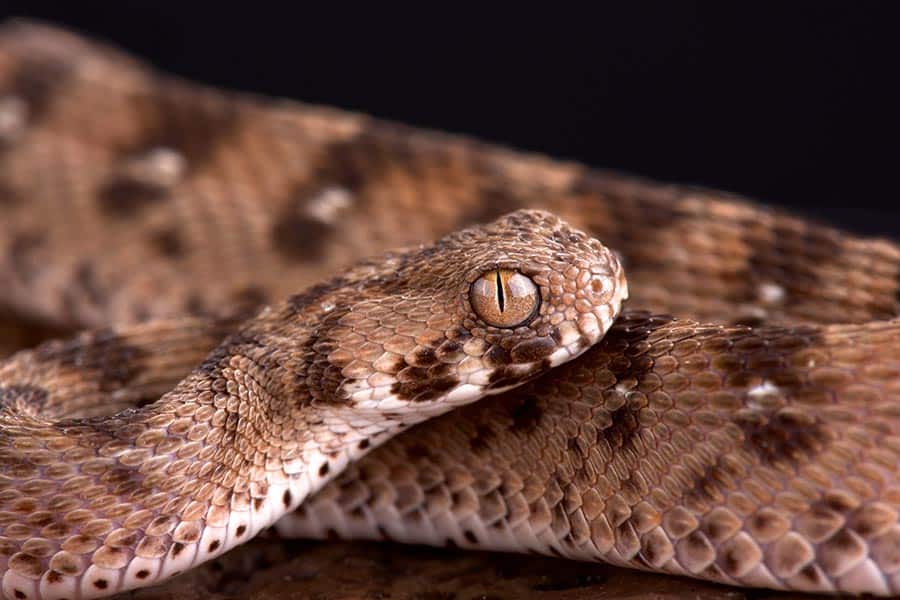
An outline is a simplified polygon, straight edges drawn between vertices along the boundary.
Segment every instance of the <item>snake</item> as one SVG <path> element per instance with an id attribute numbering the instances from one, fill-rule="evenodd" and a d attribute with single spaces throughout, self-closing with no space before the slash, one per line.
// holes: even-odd
<path id="1" fill-rule="evenodd" d="M 5 598 L 96 598 L 163 582 L 268 530 L 287 537 L 369 539 L 548 555 L 708 580 L 742 587 L 887 595 L 900 592 L 900 245 L 856 235 L 727 193 L 650 181 L 332 109 L 214 89 L 161 74 L 117 49 L 41 23 L 9 21 L 0 30 L 0 305 L 24 330 L 48 329 L 54 338 L 0 361 L 0 591 Z"/>

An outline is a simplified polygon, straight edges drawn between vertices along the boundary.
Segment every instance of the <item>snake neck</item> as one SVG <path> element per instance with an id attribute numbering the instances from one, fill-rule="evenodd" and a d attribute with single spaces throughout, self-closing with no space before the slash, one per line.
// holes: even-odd
<path id="1" fill-rule="evenodd" d="M 347 453 L 358 436 L 335 437 L 331 430 L 328 403 L 321 406 L 315 401 L 318 395 L 311 391 L 310 368 L 315 361 L 313 355 L 314 335 L 301 333 L 305 328 L 297 327 L 287 335 L 282 330 L 270 327 L 265 320 L 228 338 L 198 368 L 155 404 L 146 407 L 145 422 L 162 422 L 168 415 L 190 420 L 179 439 L 180 443 L 192 444 L 203 431 L 204 449 L 218 472 L 243 473 L 249 483 L 263 487 L 270 485 L 290 485 L 291 507 L 298 503 L 311 491 L 318 489 L 331 468 L 326 465 Z"/>
<path id="2" fill-rule="evenodd" d="M 384 423 L 362 417 L 350 421 L 335 414 L 347 407 L 321 385 L 330 378 L 312 357 L 317 337 L 267 317 L 222 343 L 199 367 L 155 403 L 104 417 L 54 420 L 4 411 L 0 458 L 7 467 L 0 481 L 4 507 L 21 505 L 24 512 L 17 526 L 24 538 L 40 540 L 41 548 L 16 549 L 9 558 L 0 557 L 3 592 L 13 595 L 16 590 L 36 598 L 39 592 L 54 597 L 89 597 L 100 592 L 127 590 L 167 579 L 244 542 L 294 508 L 352 461 L 391 435 Z M 67 493 L 31 499 L 27 482 L 53 477 Z M 51 521 L 26 525 L 26 517 L 35 511 L 52 516 Z M 13 447 L 12 439 L 29 439 L 29 445 Z"/>

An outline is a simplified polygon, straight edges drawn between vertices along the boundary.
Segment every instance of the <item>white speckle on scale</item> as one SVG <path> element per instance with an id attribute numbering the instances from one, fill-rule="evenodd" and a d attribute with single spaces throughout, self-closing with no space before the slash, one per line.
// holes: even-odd
<path id="1" fill-rule="evenodd" d="M 751 398 L 756 398 L 768 395 L 776 395 L 780 394 L 780 389 L 770 381 L 766 380 L 750 389 L 747 393 Z"/>
<path id="2" fill-rule="evenodd" d="M 25 102 L 21 98 L 14 96 L 4 96 L 0 98 L 0 141 L 13 141 L 19 138 L 24 132 L 27 123 L 28 115 L 28 108 Z"/>
<path id="3" fill-rule="evenodd" d="M 757 291 L 759 299 L 762 303 L 769 305 L 779 304 L 783 302 L 785 298 L 785 291 L 783 287 L 775 283 L 769 282 L 765 282 L 760 284 Z"/>
<path id="4" fill-rule="evenodd" d="M 632 391 L 630 388 L 623 383 L 618 383 L 614 389 L 618 392 L 622 394 L 627 397 Z"/>
<path id="5" fill-rule="evenodd" d="M 165 187 L 169 187 L 176 184 L 183 177 L 187 167 L 187 162 L 184 156 L 176 150 L 168 147 L 160 146 L 151 149 L 130 161 L 128 168 L 132 176 L 141 181 Z"/>
<path id="6" fill-rule="evenodd" d="M 351 206 L 353 202 L 353 196 L 347 189 L 335 186 L 331 186 L 323 188 L 319 193 L 309 200 L 306 208 L 309 215 L 319 221 L 326 224 L 333 224 L 342 212 Z"/>

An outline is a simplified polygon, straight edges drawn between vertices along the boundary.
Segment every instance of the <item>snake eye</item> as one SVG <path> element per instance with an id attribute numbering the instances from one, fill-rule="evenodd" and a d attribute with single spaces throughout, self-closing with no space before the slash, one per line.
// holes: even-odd
<path id="1" fill-rule="evenodd" d="M 470 299 L 473 309 L 480 318 L 490 325 L 503 328 L 512 328 L 523 324 L 535 314 L 540 304 L 539 290 L 532 280 L 516 271 L 507 269 L 497 269 L 482 274 L 470 287 Z"/>

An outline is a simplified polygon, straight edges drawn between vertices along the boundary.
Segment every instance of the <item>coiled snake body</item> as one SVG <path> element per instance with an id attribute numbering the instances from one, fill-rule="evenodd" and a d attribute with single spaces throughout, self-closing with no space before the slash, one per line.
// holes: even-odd
<path id="1" fill-rule="evenodd" d="M 284 535 L 373 538 L 552 554 L 743 585 L 814 591 L 900 593 L 900 404 L 900 324 L 897 320 L 900 249 L 891 242 L 862 239 L 713 192 L 660 186 L 350 115 L 216 92 L 156 75 L 114 51 L 41 26 L 8 23 L 0 34 L 0 302 L 34 321 L 95 331 L 17 354 L 0 364 L 0 566 L 3 594 L 9 598 L 94 597 L 161 581 L 251 537 L 290 510 L 275 526 Z M 580 229 L 621 253 L 628 274 L 629 306 L 609 330 L 627 291 L 617 258 Z M 435 415 L 499 392 L 444 416 Z"/>

